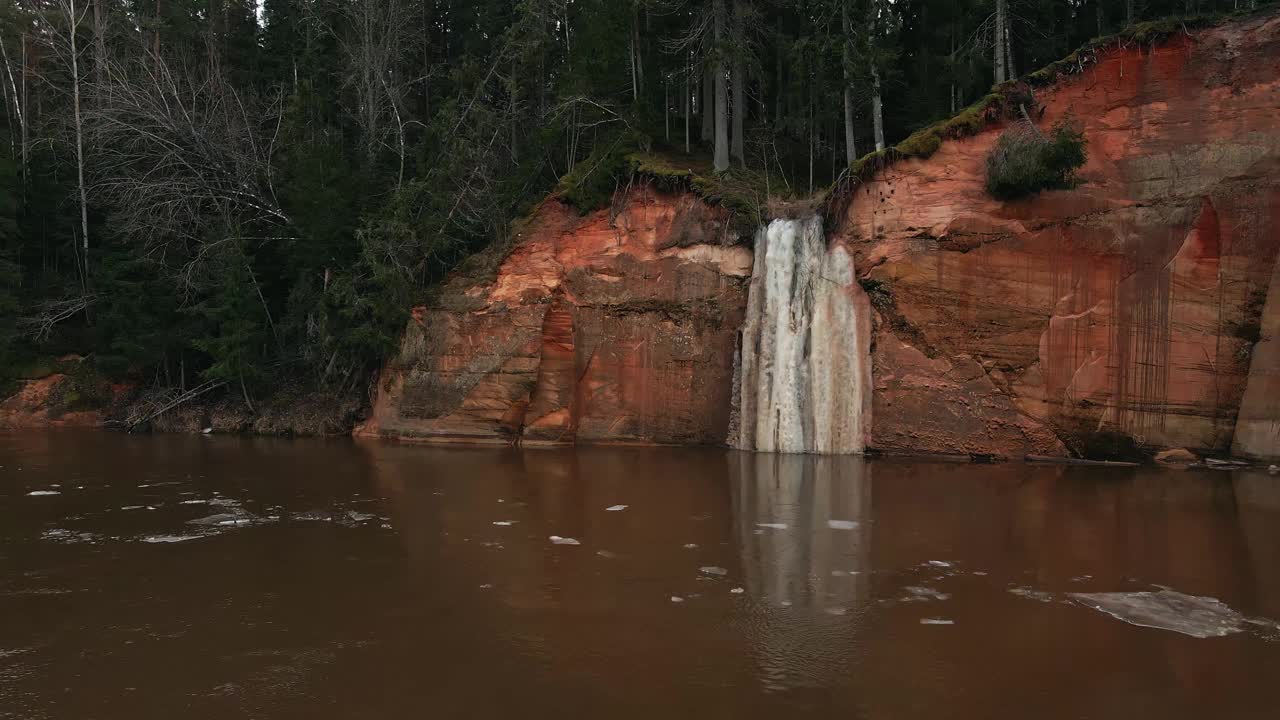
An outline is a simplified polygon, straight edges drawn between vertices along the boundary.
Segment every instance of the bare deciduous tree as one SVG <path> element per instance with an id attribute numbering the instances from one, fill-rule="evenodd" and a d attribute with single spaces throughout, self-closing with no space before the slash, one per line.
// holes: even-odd
<path id="1" fill-rule="evenodd" d="M 162 57 L 150 56 L 129 64 L 107 63 L 107 84 L 111 91 L 94 97 L 86 114 L 92 149 L 91 190 L 104 206 L 114 208 L 113 225 L 122 236 L 140 244 L 164 263 L 178 270 L 184 283 L 198 283 L 203 262 L 218 251 L 230 249 L 248 233 L 260 241 L 292 237 L 291 221 L 277 200 L 272 181 L 272 156 L 280 120 L 278 99 L 270 102 L 246 101 L 220 73 L 174 67 Z"/>

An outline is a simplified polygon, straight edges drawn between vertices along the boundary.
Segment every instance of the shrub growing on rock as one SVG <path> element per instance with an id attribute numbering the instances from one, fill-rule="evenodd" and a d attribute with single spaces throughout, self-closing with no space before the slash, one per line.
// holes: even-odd
<path id="1" fill-rule="evenodd" d="M 1047 189 L 1060 189 L 1074 187 L 1076 180 L 1075 171 L 1084 164 L 1087 156 L 1086 143 L 1082 132 L 1074 129 L 1065 121 L 1060 121 L 1047 136 L 1029 123 L 1019 123 L 1005 132 L 999 139 L 987 159 L 986 189 L 991 196 L 1001 200 L 1011 200 L 1031 195 Z"/>

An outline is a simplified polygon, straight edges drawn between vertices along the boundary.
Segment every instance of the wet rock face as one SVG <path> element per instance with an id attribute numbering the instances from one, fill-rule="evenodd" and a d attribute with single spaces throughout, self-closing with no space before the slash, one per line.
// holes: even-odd
<path id="1" fill-rule="evenodd" d="M 730 231 L 725 214 L 693 197 L 639 189 L 628 192 L 624 203 L 583 217 L 552 199 L 539 209 L 491 280 L 455 281 L 432 307 L 416 308 L 400 351 L 381 376 L 371 418 L 357 433 L 438 441 L 559 444 L 575 442 L 722 443 L 728 428 L 735 339 L 743 314 L 753 254 Z"/>
<path id="2" fill-rule="evenodd" d="M 1255 437 L 1252 455 L 1280 454 L 1275 394 L 1276 358 L 1254 352 L 1263 313 L 1280 240 L 1280 21 L 1273 16 L 1214 29 L 1155 48 L 1134 46 L 1100 57 L 1097 64 L 1038 97 L 1044 108 L 1042 127 L 1068 117 L 1085 127 L 1089 156 L 1079 187 L 1006 204 L 984 192 L 985 159 L 1002 129 L 947 143 L 930 159 L 900 162 L 859 188 L 835 236 L 848 245 L 880 320 L 873 354 L 875 386 L 871 446 L 887 449 L 1008 455 L 1061 454 L 1071 449 L 1097 456 L 1137 448 L 1183 447 L 1205 451 L 1230 450 L 1243 400 Z M 1249 379 L 1251 364 L 1267 361 L 1271 370 Z"/>

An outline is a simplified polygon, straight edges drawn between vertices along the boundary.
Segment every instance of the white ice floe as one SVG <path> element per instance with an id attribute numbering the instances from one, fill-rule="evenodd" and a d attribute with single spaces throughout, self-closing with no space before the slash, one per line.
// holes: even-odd
<path id="1" fill-rule="evenodd" d="M 1052 602 L 1055 598 L 1054 594 L 1046 591 L 1037 590 L 1025 587 L 1014 587 L 1008 589 L 1008 592 L 1014 595 L 1046 603 Z"/>
<path id="2" fill-rule="evenodd" d="M 175 543 L 198 539 L 205 536 L 199 535 L 155 535 L 142 538 L 142 542 L 151 543 Z"/>
<path id="3" fill-rule="evenodd" d="M 178 504 L 187 505 L 208 504 L 209 501 L 205 499 L 195 499 L 191 500 L 187 500 L 181 501 Z"/>
<path id="4" fill-rule="evenodd" d="M 932 567 L 947 568 L 952 567 L 952 563 L 944 561 L 938 560 L 929 560 L 925 564 Z"/>
<path id="5" fill-rule="evenodd" d="M 735 587 L 730 590 L 730 593 L 735 594 L 742 594 L 746 591 L 741 587 Z"/>
<path id="6" fill-rule="evenodd" d="M 607 507 L 605 510 L 607 511 L 614 512 L 622 511 L 628 508 L 629 506 L 625 504 L 618 504 Z"/>
<path id="7" fill-rule="evenodd" d="M 36 491 L 27 492 L 27 496 L 55 496 L 62 494 L 58 491 L 54 490 L 36 490 Z"/>
<path id="8" fill-rule="evenodd" d="M 673 603 L 680 603 L 684 602 L 684 598 L 677 596 L 672 595 L 669 600 Z"/>
<path id="9" fill-rule="evenodd" d="M 553 535 L 548 537 L 552 543 L 558 545 L 580 545 L 581 543 L 576 539 L 569 537 L 562 537 L 557 535 Z"/>
<path id="10" fill-rule="evenodd" d="M 502 526 L 504 527 L 513 525 L 518 521 L 506 520 L 501 521 L 493 521 L 492 525 L 498 526 Z"/>
<path id="11" fill-rule="evenodd" d="M 756 523 L 757 527 L 781 530 L 786 530 L 789 526 L 785 523 Z"/>
<path id="12" fill-rule="evenodd" d="M 941 592 L 933 588 L 918 586 L 908 586 L 904 588 L 911 596 L 903 600 L 908 601 L 946 600 L 950 598 L 949 594 Z"/>
<path id="13" fill-rule="evenodd" d="M 1082 604 L 1133 625 L 1171 631 L 1197 638 L 1221 637 L 1243 631 L 1246 623 L 1280 629 L 1280 624 L 1263 618 L 1247 618 L 1215 598 L 1189 595 L 1168 589 L 1152 592 L 1070 593 L 1071 597 Z"/>
<path id="14" fill-rule="evenodd" d="M 851 530 L 856 529 L 860 524 L 856 521 L 831 519 L 827 521 L 827 525 L 830 529 L 843 530 Z"/>
<path id="15" fill-rule="evenodd" d="M 699 547 L 697 544 L 693 543 L 687 543 L 683 545 L 684 550 L 685 549 L 695 549 Z"/>
<path id="16" fill-rule="evenodd" d="M 935 618 L 921 618 L 919 622 L 923 625 L 955 625 L 954 621 L 949 619 Z"/>
<path id="17" fill-rule="evenodd" d="M 699 568 L 700 572 L 707 575 L 724 576 L 728 574 L 728 571 L 724 568 L 716 566 L 704 566 Z"/>

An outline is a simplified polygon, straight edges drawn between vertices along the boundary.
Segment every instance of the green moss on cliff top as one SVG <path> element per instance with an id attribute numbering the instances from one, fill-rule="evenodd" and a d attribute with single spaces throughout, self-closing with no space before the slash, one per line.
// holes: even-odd
<path id="1" fill-rule="evenodd" d="M 1147 45 L 1162 42 L 1179 33 L 1211 27 L 1252 14 L 1249 12 L 1169 18 L 1135 24 L 1115 34 L 1091 40 L 1071 54 L 1019 79 L 994 86 L 989 94 L 951 117 L 920 129 L 893 147 L 869 153 L 854 162 L 842 183 L 855 185 L 870 178 L 873 174 L 903 158 L 928 158 L 937 151 L 946 140 L 967 137 L 980 133 L 990 124 L 1019 113 L 1021 105 L 1030 100 L 1033 89 L 1052 85 L 1065 76 L 1077 74 L 1097 63 L 1099 54 L 1133 43 Z"/>

